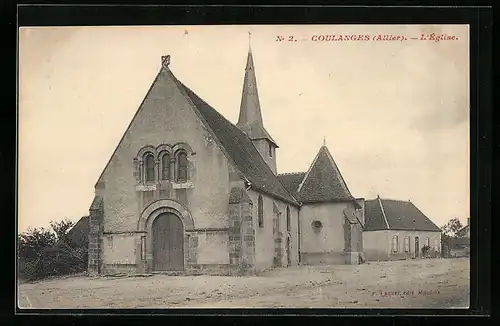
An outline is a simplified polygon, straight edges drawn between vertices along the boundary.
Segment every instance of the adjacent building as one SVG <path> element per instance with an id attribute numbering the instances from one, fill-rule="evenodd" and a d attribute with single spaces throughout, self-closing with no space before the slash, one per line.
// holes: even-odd
<path id="1" fill-rule="evenodd" d="M 441 250 L 441 230 L 424 214 L 410 201 L 406 201 L 387 199 L 383 199 L 377 196 L 377 198 L 365 201 L 365 221 L 363 235 L 363 242 L 365 259 L 370 261 L 393 260 L 426 257 L 438 257 Z"/>

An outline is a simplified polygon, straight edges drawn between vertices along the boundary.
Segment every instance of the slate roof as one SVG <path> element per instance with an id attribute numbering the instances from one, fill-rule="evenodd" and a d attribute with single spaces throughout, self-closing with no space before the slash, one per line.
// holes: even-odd
<path id="1" fill-rule="evenodd" d="M 188 97 L 193 103 L 207 124 L 208 124 L 223 147 L 237 167 L 256 189 L 281 199 L 295 205 L 299 204 L 290 194 L 281 183 L 264 160 L 247 135 L 224 117 L 195 93 L 181 82 L 172 74 L 172 77 L 185 92 Z"/>
<path id="2" fill-rule="evenodd" d="M 246 66 L 241 100 L 239 119 L 237 125 L 243 131 L 252 139 L 267 139 L 277 147 L 278 147 L 276 143 L 264 127 L 261 111 L 255 71 L 251 49 L 249 49 Z"/>
<path id="3" fill-rule="evenodd" d="M 306 172 L 298 172 L 294 173 L 288 173 L 278 174 L 278 178 L 289 193 L 295 196 L 299 185 L 303 179 L 306 174 Z"/>
<path id="4" fill-rule="evenodd" d="M 306 203 L 332 201 L 353 201 L 354 199 L 346 185 L 338 168 L 326 146 L 322 146 L 319 151 L 309 170 L 306 174 L 303 180 L 299 186 L 296 198 L 300 201 Z"/>
<path id="5" fill-rule="evenodd" d="M 435 231 L 440 232 L 440 228 L 437 226 L 410 201 L 406 201 L 387 199 L 377 198 L 375 199 L 365 201 L 365 231 L 380 230 L 388 229 L 401 230 Z"/>
<path id="6" fill-rule="evenodd" d="M 385 219 L 381 210 L 380 205 L 378 199 L 372 200 L 365 200 L 365 231 L 377 230 L 381 230 L 388 229 Z"/>

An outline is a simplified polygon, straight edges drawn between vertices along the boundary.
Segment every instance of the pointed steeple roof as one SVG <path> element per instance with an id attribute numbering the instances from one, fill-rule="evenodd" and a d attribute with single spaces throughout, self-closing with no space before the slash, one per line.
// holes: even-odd
<path id="1" fill-rule="evenodd" d="M 245 72 L 240 109 L 239 118 L 237 126 L 249 136 L 252 140 L 259 139 L 267 139 L 273 143 L 277 147 L 276 143 L 265 129 L 263 125 L 263 121 L 261 111 L 259 98 L 258 94 L 255 70 L 251 48 L 249 47 Z"/>
<path id="2" fill-rule="evenodd" d="M 344 201 L 354 200 L 334 160 L 327 147 L 324 144 L 320 149 L 304 178 L 297 188 L 297 199 L 302 202 Z"/>

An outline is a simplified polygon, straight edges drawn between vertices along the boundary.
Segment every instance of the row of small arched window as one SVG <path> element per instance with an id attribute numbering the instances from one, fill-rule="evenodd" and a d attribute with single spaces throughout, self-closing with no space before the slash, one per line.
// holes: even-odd
<path id="1" fill-rule="evenodd" d="M 156 167 L 154 154 L 150 152 L 146 152 L 142 158 L 143 164 L 143 171 L 141 174 L 141 179 L 147 183 L 152 183 L 157 181 L 157 175 L 159 180 L 174 180 L 177 182 L 186 182 L 188 179 L 188 166 L 187 153 L 183 148 L 175 152 L 173 159 L 170 153 L 166 151 L 160 153 L 159 158 L 158 172 L 155 174 Z M 174 164 L 174 178 L 172 178 L 171 171 L 171 165 Z"/>
<path id="2" fill-rule="evenodd" d="M 260 194 L 258 197 L 258 224 L 259 228 L 263 228 L 264 226 L 264 215 L 263 202 L 263 198 Z M 291 230 L 291 221 L 290 210 L 289 206 L 286 206 L 286 221 L 287 231 L 290 232 Z"/>

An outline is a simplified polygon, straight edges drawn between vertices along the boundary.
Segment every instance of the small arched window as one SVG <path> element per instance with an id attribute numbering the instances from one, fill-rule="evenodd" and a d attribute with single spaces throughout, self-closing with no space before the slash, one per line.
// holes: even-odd
<path id="1" fill-rule="evenodd" d="M 426 237 L 425 240 L 425 246 L 430 247 L 430 241 L 429 237 Z"/>
<path id="2" fill-rule="evenodd" d="M 392 241 L 392 251 L 396 253 L 397 251 L 398 253 L 398 236 L 396 235 L 394 235 Z"/>
<path id="3" fill-rule="evenodd" d="M 259 195 L 258 200 L 258 225 L 261 229 L 262 228 L 264 224 L 263 215 L 263 200 L 261 195 Z"/>
<path id="4" fill-rule="evenodd" d="M 404 250 L 406 253 L 410 252 L 410 237 L 408 236 L 407 235 L 404 239 Z"/>
<path id="5" fill-rule="evenodd" d="M 177 153 L 177 157 L 176 161 L 177 165 L 177 176 L 176 181 L 179 182 L 183 182 L 187 181 L 188 177 L 187 172 L 188 161 L 187 160 L 187 155 L 186 151 L 180 149 Z"/>
<path id="6" fill-rule="evenodd" d="M 291 230 L 291 224 L 290 209 L 288 205 L 286 208 L 286 219 L 287 231 L 290 232 Z"/>
<path id="7" fill-rule="evenodd" d="M 148 182 L 154 182 L 154 157 L 152 154 L 148 153 L 145 158 L 145 181 Z"/>
<path id="8" fill-rule="evenodd" d="M 164 153 L 161 157 L 161 179 L 164 180 L 169 180 L 170 178 L 170 155 L 167 151 L 167 153 Z"/>

